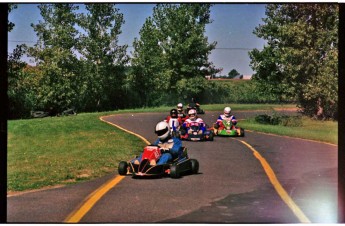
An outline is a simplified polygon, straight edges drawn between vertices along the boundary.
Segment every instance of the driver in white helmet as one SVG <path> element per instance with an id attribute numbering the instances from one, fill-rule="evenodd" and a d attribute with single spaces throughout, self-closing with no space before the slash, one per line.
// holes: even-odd
<path id="1" fill-rule="evenodd" d="M 177 106 L 177 112 L 179 119 L 180 117 L 183 123 L 187 118 L 187 117 L 184 112 L 183 105 L 182 103 L 178 103 Z"/>
<path id="2" fill-rule="evenodd" d="M 161 156 L 157 162 L 150 162 L 151 165 L 162 164 L 164 164 L 170 162 L 174 159 L 178 157 L 183 152 L 182 147 L 182 143 L 180 139 L 175 137 L 172 137 L 170 132 L 170 128 L 168 123 L 164 121 L 162 121 L 157 124 L 155 128 L 155 132 L 158 137 L 158 138 L 154 143 L 153 145 L 158 145 L 161 149 L 162 154 Z M 139 164 L 141 160 L 141 156 L 134 161 L 135 164 Z"/>
<path id="3" fill-rule="evenodd" d="M 229 107 L 225 107 L 224 109 L 224 113 L 220 115 L 219 116 L 216 123 L 215 122 L 214 128 L 218 129 L 219 127 L 221 130 L 223 126 L 224 128 L 222 121 L 225 120 L 231 120 L 233 127 L 237 124 L 237 121 L 234 115 L 231 115 L 231 108 Z M 232 127 L 231 129 L 233 129 Z"/>
<path id="4" fill-rule="evenodd" d="M 190 129 L 190 126 L 194 125 L 192 124 L 196 124 L 200 125 L 200 129 L 199 133 L 202 134 L 206 131 L 206 126 L 202 118 L 199 117 L 198 118 L 196 109 L 190 109 L 188 112 L 188 117 L 182 125 L 183 129 L 187 134 Z"/>

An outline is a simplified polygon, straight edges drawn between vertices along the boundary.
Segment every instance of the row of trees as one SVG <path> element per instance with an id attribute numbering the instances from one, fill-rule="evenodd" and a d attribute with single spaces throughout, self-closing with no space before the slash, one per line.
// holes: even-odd
<path id="1" fill-rule="evenodd" d="M 34 47 L 18 46 L 8 59 L 9 96 L 10 118 L 28 117 L 31 109 L 53 109 L 59 112 L 74 105 L 80 111 L 102 111 L 122 108 L 164 105 L 173 105 L 179 102 L 183 102 L 193 96 L 204 97 L 197 99 L 203 103 L 213 103 L 214 99 L 228 101 L 231 94 L 225 84 L 205 81 L 205 75 L 214 75 L 219 71 L 207 57 L 216 46 L 217 42 L 209 43 L 205 33 L 205 27 L 212 22 L 210 15 L 212 4 L 158 4 L 154 7 L 152 16 L 147 18 L 133 44 L 134 48 L 131 59 L 127 54 L 127 45 L 118 45 L 118 38 L 121 33 L 121 27 L 125 22 L 123 16 L 114 4 L 40 4 L 39 7 L 43 20 L 31 25 L 39 38 Z M 249 85 L 251 94 L 256 101 L 276 101 L 297 100 L 303 111 L 308 115 L 335 118 L 337 110 L 337 35 L 338 13 L 337 5 L 329 4 L 268 4 L 266 11 L 265 24 L 257 27 L 254 32 L 259 37 L 267 40 L 267 44 L 262 51 L 256 50 L 250 51 L 251 65 L 255 73 L 255 86 Z M 36 63 L 36 67 L 30 67 L 19 59 L 25 54 L 34 58 Z M 9 21 L 8 27 L 10 32 L 15 25 Z M 17 7 L 11 4 L 10 11 Z M 83 13 L 78 9 L 85 7 Z"/>
<path id="2" fill-rule="evenodd" d="M 87 4 L 83 5 L 67 4 L 40 4 L 39 7 L 43 20 L 31 25 L 39 38 L 34 47 L 19 46 L 9 58 L 9 81 L 10 116 L 15 117 L 21 116 L 29 109 L 45 109 L 50 108 L 60 111 L 71 106 L 75 106 L 81 111 L 111 110 L 121 108 L 159 105 L 171 99 L 170 95 L 180 96 L 184 85 L 189 84 L 191 80 L 202 79 L 205 73 L 213 73 L 217 70 L 208 60 L 208 56 L 217 43 L 209 44 L 204 34 L 206 24 L 211 23 L 210 16 L 210 4 L 158 4 L 154 7 L 152 17 L 147 18 L 140 32 L 140 38 L 133 41 L 134 50 L 131 62 L 126 52 L 128 45 L 119 46 L 118 38 L 121 33 L 121 27 L 125 22 L 122 15 L 114 4 Z M 34 58 L 37 66 L 33 68 L 25 69 L 19 59 L 24 54 Z M 85 6 L 86 13 L 80 13 L 79 8 Z M 209 69 L 203 71 L 201 67 Z"/>
<path id="3" fill-rule="evenodd" d="M 321 119 L 330 118 L 337 118 L 338 106 L 338 37 L 339 9 L 337 4 L 269 4 L 266 8 L 266 17 L 263 25 L 257 26 L 254 32 L 258 37 L 267 40 L 267 44 L 262 51 L 256 49 L 250 52 L 251 62 L 251 66 L 256 73 L 254 78 L 258 83 L 261 91 L 270 93 L 282 98 L 291 97 L 296 98 L 298 104 L 302 111 L 307 115 Z"/>

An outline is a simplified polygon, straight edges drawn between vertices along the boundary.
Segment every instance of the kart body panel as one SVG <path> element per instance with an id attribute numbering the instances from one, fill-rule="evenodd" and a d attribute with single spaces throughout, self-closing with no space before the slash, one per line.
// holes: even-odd
<path id="1" fill-rule="evenodd" d="M 159 157 L 161 156 L 159 146 L 150 145 L 145 147 L 142 156 L 142 158 L 139 164 L 135 164 L 133 160 L 126 162 L 122 161 L 119 165 L 119 175 L 132 175 L 133 178 L 161 177 L 170 175 L 173 178 L 177 178 L 184 174 L 191 173 L 197 173 L 198 169 L 198 164 L 197 160 L 188 158 L 187 149 L 184 147 L 181 155 L 170 163 L 153 165 L 151 164 L 151 160 L 158 161 Z M 196 170 L 195 162 L 197 162 L 197 168 Z"/>
<path id="2" fill-rule="evenodd" d="M 209 129 L 205 130 L 202 134 L 202 131 L 200 127 L 200 125 L 196 124 L 195 125 L 191 125 L 189 130 L 188 132 L 184 134 L 180 134 L 180 139 L 184 140 L 193 141 L 213 141 L 213 139 L 214 135 L 212 130 Z"/>
<path id="3" fill-rule="evenodd" d="M 231 121 L 232 120 L 224 120 L 222 121 L 223 127 L 220 129 L 218 129 L 214 128 L 215 133 L 217 136 L 221 136 L 238 137 L 243 137 L 244 135 L 244 129 L 239 127 L 234 126 Z"/>

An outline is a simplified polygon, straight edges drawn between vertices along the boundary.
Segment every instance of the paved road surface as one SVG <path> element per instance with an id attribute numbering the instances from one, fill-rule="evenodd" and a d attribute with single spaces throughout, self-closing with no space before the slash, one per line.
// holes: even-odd
<path id="1" fill-rule="evenodd" d="M 150 223 L 154 222 L 171 223 L 301 223 L 300 219 L 293 209 L 286 204 L 273 186 L 259 160 L 253 155 L 253 151 L 243 144 L 241 140 L 252 146 L 268 163 L 281 185 L 302 213 L 313 223 L 337 223 L 337 146 L 312 141 L 276 136 L 253 132 L 246 132 L 246 136 L 242 138 L 228 138 L 216 137 L 213 142 L 190 142 L 184 141 L 183 145 L 188 148 L 190 157 L 198 160 L 200 164 L 199 174 L 186 176 L 180 179 L 165 178 L 144 180 L 127 177 L 111 189 L 81 218 L 80 222 L 105 223 Z M 115 172 L 113 174 L 91 181 L 69 186 L 9 197 L 7 199 L 8 212 L 7 217 L 7 222 L 63 222 L 69 214 L 80 207 L 88 196 L 107 181 L 112 180 L 119 175 Z M 105 120 L 137 133 L 152 142 L 156 139 L 153 132 L 155 124 L 166 116 L 161 113 L 155 113 L 149 114 L 140 113 L 132 114 L 108 116 Z M 217 116 L 214 112 L 207 112 L 202 118 L 210 125 L 216 120 Z M 233 112 L 239 119 L 251 116 L 253 112 Z"/>

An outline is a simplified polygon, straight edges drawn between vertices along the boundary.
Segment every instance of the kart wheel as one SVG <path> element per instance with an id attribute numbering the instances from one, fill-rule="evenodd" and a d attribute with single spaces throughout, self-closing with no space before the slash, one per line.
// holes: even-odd
<path id="1" fill-rule="evenodd" d="M 179 178 L 180 176 L 180 174 L 178 170 L 178 166 L 176 165 L 172 165 L 170 168 L 170 174 L 171 178 Z"/>
<path id="2" fill-rule="evenodd" d="M 241 131 L 241 135 L 239 136 L 244 137 L 245 135 L 245 133 L 243 128 L 241 128 L 240 131 Z"/>
<path id="3" fill-rule="evenodd" d="M 121 175 L 126 175 L 128 170 L 128 163 L 124 161 L 121 161 L 119 164 L 118 169 L 118 173 Z"/>
<path id="4" fill-rule="evenodd" d="M 199 162 L 195 159 L 190 159 L 191 163 L 191 170 L 192 174 L 197 174 L 199 170 Z"/>
<path id="5" fill-rule="evenodd" d="M 214 134 L 212 132 L 209 137 L 209 141 L 213 141 L 214 139 Z"/>

